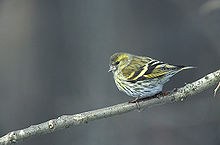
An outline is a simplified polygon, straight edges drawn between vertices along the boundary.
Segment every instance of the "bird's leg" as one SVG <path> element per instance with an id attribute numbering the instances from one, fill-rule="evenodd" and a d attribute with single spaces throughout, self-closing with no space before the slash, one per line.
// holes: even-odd
<path id="1" fill-rule="evenodd" d="M 162 91 L 154 95 L 155 97 L 159 98 L 165 96 L 169 94 L 169 92 L 165 91 L 167 92 L 162 92 Z"/>
<path id="2" fill-rule="evenodd" d="M 171 90 L 171 93 L 177 92 L 178 89 L 177 88 L 173 88 L 175 89 Z"/>
<path id="3" fill-rule="evenodd" d="M 137 97 L 133 100 L 129 101 L 129 103 L 136 103 L 136 105 L 139 111 L 140 111 L 140 106 L 139 101 L 142 100 L 138 97 Z"/>
<path id="4" fill-rule="evenodd" d="M 164 96 L 165 96 L 175 92 L 179 89 L 175 88 L 173 90 L 164 92 L 161 92 L 155 95 Z"/>
<path id="5" fill-rule="evenodd" d="M 144 101 L 149 100 L 155 98 L 161 99 L 159 98 L 162 97 L 174 92 L 175 92 L 178 90 L 175 88 L 171 91 L 162 92 L 162 91 L 152 96 L 150 96 L 142 98 L 137 97 L 133 100 L 129 101 L 129 103 L 137 103 L 135 104 L 137 105 L 139 112 L 141 108 L 140 107 L 139 101 Z"/>
<path id="6" fill-rule="evenodd" d="M 167 92 L 162 92 L 162 91 L 154 95 L 146 97 L 139 99 L 140 100 L 144 101 L 149 100 L 155 98 L 159 98 L 168 94 Z"/>
<path id="7" fill-rule="evenodd" d="M 162 92 L 162 91 L 150 97 L 151 98 L 158 98 L 166 96 L 177 91 L 177 88 L 172 89 L 174 90 L 168 91 Z"/>
<path id="8" fill-rule="evenodd" d="M 139 97 L 137 97 L 133 100 L 129 101 L 129 103 L 136 103 L 139 99 Z"/>
<path id="9" fill-rule="evenodd" d="M 139 112 L 141 111 L 140 105 L 138 101 L 135 102 Z"/>

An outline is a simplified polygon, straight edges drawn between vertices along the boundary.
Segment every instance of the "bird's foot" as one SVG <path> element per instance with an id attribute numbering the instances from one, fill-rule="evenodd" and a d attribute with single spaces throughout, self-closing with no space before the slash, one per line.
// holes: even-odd
<path id="1" fill-rule="evenodd" d="M 164 91 L 166 92 L 161 92 L 155 95 L 159 98 L 167 95 L 171 92 L 168 91 Z"/>
<path id="2" fill-rule="evenodd" d="M 172 93 L 173 93 L 178 91 L 177 87 L 176 89 L 175 87 L 174 89 L 169 92 Z"/>
<path id="3" fill-rule="evenodd" d="M 175 88 L 173 90 L 164 92 L 160 92 L 159 95 L 164 96 L 166 96 L 172 93 L 178 92 L 176 91 L 179 89 Z"/>
<path id="4" fill-rule="evenodd" d="M 158 93 L 153 96 L 150 97 L 152 98 L 156 98 L 154 97 L 159 98 L 160 98 L 168 95 L 172 93 L 177 92 L 177 88 L 172 89 L 174 90 L 168 91 L 162 92 L 162 91 Z"/>
<path id="5" fill-rule="evenodd" d="M 139 111 L 141 111 L 141 110 L 140 106 L 139 101 L 143 100 L 138 97 L 137 97 L 133 100 L 129 101 L 129 103 L 136 103 L 136 105 Z"/>
<path id="6" fill-rule="evenodd" d="M 139 101 L 140 99 L 141 98 L 137 97 L 133 100 L 129 101 L 129 103 L 135 103 Z"/>

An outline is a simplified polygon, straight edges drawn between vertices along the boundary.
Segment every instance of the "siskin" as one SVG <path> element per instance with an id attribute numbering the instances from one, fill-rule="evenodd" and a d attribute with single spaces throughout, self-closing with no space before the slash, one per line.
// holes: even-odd
<path id="1" fill-rule="evenodd" d="M 146 97 L 151 97 L 162 92 L 163 85 L 170 80 L 170 78 L 180 71 L 187 69 L 193 68 L 195 68 L 191 66 L 173 65 L 172 65 L 156 60 L 149 57 L 138 56 L 127 53 L 116 53 L 111 56 L 110 61 L 110 67 L 109 72 L 113 72 L 114 78 L 116 85 L 119 90 L 124 92 L 128 95 L 136 98 L 136 99 L 130 102 L 135 102 L 139 99 L 148 98 Z"/>

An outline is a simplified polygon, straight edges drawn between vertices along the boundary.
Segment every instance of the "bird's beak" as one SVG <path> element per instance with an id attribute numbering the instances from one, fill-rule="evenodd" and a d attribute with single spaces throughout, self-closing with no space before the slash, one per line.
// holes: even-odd
<path id="1" fill-rule="evenodd" d="M 116 70 L 116 66 L 113 66 L 111 64 L 109 69 L 108 72 L 112 72 L 112 71 Z"/>

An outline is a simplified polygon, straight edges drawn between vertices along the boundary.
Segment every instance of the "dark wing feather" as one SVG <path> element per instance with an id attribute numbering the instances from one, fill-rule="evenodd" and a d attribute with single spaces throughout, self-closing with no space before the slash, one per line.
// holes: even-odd
<path id="1" fill-rule="evenodd" d="M 133 58 L 128 66 L 125 67 L 122 71 L 123 75 L 127 80 L 127 81 L 135 83 L 135 82 L 144 80 L 148 79 L 152 79 L 164 76 L 172 71 L 176 71 L 180 70 L 185 67 L 183 66 L 177 66 L 166 64 L 160 61 L 151 59 L 152 58 L 144 57 L 133 57 Z"/>
<path id="2" fill-rule="evenodd" d="M 152 58 L 146 57 L 132 56 L 132 58 L 128 65 L 124 68 L 122 70 L 122 75 L 125 77 L 127 81 L 136 81 L 141 75 L 141 74 L 143 75 L 147 70 L 147 65 L 150 62 L 155 60 L 150 59 Z"/>
<path id="3" fill-rule="evenodd" d="M 144 75 L 144 77 L 149 79 L 149 78 L 151 79 L 163 76 L 172 72 L 176 72 L 175 71 L 177 72 L 186 66 L 176 66 L 167 64 L 160 62 L 154 65 L 156 65 L 156 66 L 152 71 L 148 73 L 147 71 Z"/>

